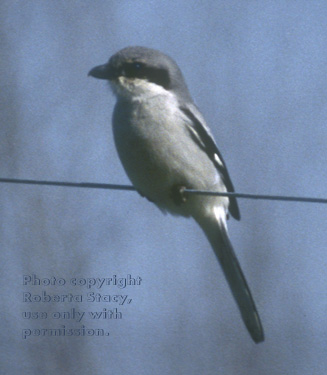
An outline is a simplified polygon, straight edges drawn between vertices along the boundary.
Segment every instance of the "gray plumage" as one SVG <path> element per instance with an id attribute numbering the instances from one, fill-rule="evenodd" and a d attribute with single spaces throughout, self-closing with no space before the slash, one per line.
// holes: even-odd
<path id="1" fill-rule="evenodd" d="M 263 329 L 250 291 L 228 236 L 227 225 L 228 212 L 239 221 L 240 215 L 236 199 L 232 198 L 197 195 L 183 195 L 183 188 L 227 192 L 234 191 L 226 166 L 204 119 L 192 100 L 179 67 L 171 58 L 159 51 L 143 47 L 127 47 L 111 57 L 108 63 L 94 68 L 88 74 L 94 77 L 109 80 L 117 99 L 113 115 L 113 130 L 116 147 L 121 161 L 128 176 L 139 193 L 157 205 L 162 211 L 195 219 L 206 235 L 219 261 L 240 311 L 243 320 L 254 341 L 258 343 L 264 340 Z"/>

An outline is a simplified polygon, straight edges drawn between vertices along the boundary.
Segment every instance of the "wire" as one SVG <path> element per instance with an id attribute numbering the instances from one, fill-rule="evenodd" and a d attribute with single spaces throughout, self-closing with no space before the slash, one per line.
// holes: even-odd
<path id="1" fill-rule="evenodd" d="M 81 183 L 68 182 L 50 181 L 34 180 L 20 179 L 16 179 L 0 178 L 0 183 L 6 183 L 23 184 L 36 185 L 57 186 L 85 188 L 105 189 L 120 190 L 127 190 L 136 191 L 136 189 L 132 186 L 114 184 L 94 183 L 81 182 Z"/>
<path id="2" fill-rule="evenodd" d="M 243 193 L 225 192 L 220 192 L 206 191 L 190 189 L 186 189 L 182 191 L 187 194 L 193 194 L 213 196 L 223 196 L 249 199 L 266 200 L 289 201 L 297 202 L 316 203 L 320 203 L 327 204 L 327 198 L 298 197 L 290 196 L 268 195 L 248 194 Z M 76 183 L 72 182 L 48 181 L 36 180 L 22 179 L 18 179 L 0 178 L 0 183 L 6 183 L 23 184 L 34 185 L 57 186 L 69 187 L 82 188 L 105 189 L 116 190 L 122 190 L 137 191 L 133 186 L 115 184 L 93 183 L 85 182 Z"/>
<path id="3" fill-rule="evenodd" d="M 327 203 L 327 199 L 323 198 L 301 197 L 286 196 L 268 195 L 249 194 L 243 193 L 219 192 L 203 191 L 199 190 L 185 189 L 185 192 L 195 194 L 207 195 L 212 196 L 225 196 L 239 198 L 254 199 L 263 200 L 267 200 L 290 201 L 299 202 L 314 203 Z"/>

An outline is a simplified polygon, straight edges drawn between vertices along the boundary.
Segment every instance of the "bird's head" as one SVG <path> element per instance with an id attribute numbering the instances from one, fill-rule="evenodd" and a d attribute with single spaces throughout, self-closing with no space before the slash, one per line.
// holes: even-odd
<path id="1" fill-rule="evenodd" d="M 154 95 L 163 94 L 169 92 L 177 94 L 185 100 L 190 100 L 189 93 L 182 74 L 178 66 L 173 59 L 159 51 L 149 48 L 135 46 L 137 47 L 128 47 L 121 50 L 112 56 L 106 64 L 100 65 L 93 68 L 88 74 L 96 78 L 108 80 L 110 82 L 114 92 L 119 97 L 128 98 L 132 98 L 145 95 Z"/>

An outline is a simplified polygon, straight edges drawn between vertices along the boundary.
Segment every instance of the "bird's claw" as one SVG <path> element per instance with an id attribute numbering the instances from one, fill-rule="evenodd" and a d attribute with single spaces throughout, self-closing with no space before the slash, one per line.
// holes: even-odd
<path id="1" fill-rule="evenodd" d="M 171 196 L 174 203 L 179 206 L 180 205 L 186 202 L 187 200 L 184 193 L 186 187 L 184 186 L 177 185 L 172 187 Z"/>

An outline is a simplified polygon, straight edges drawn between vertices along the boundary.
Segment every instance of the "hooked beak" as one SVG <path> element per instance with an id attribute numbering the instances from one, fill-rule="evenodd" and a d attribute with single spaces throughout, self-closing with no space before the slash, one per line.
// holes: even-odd
<path id="1" fill-rule="evenodd" d="M 95 78 L 108 80 L 112 80 L 114 77 L 114 75 L 108 63 L 106 64 L 100 65 L 93 68 L 89 71 L 88 76 L 91 76 Z"/>

